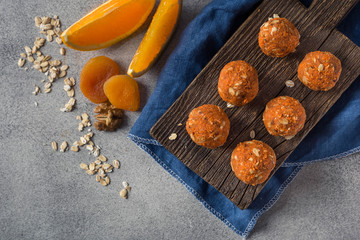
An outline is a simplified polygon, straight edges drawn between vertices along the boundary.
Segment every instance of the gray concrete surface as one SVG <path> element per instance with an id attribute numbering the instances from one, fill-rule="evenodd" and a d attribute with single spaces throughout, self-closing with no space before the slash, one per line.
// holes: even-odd
<path id="1" fill-rule="evenodd" d="M 35 0 L 29 1 L 21 0 L 0 0 L 1 23 L 0 48 L 1 63 L 0 85 L 1 110 L 0 119 L 0 239 L 184 239 L 237 239 L 241 238 L 209 212 L 178 182 L 126 137 L 127 133 L 140 113 L 127 113 L 123 128 L 114 133 L 96 132 L 94 139 L 103 149 L 103 153 L 111 159 L 118 158 L 122 165 L 121 169 L 110 175 L 112 182 L 107 188 L 96 183 L 94 177 L 86 175 L 79 167 L 80 163 L 95 160 L 84 151 L 60 153 L 51 151 L 50 142 L 67 140 L 71 143 L 81 135 L 76 131 L 77 122 L 75 116 L 85 111 L 90 112 L 94 106 L 82 96 L 77 85 L 76 97 L 78 103 L 73 113 L 62 113 L 58 110 L 67 100 L 62 81 L 55 82 L 52 94 L 32 96 L 33 84 L 43 85 L 39 81 L 45 77 L 35 70 L 25 71 L 17 67 L 17 61 L 24 45 L 31 45 L 39 34 L 33 23 L 34 16 L 59 14 L 65 28 L 103 1 L 96 0 L 81 1 L 77 0 L 53 1 Z M 309 165 L 303 169 L 273 208 L 262 216 L 249 239 L 360 239 L 360 213 L 358 205 L 360 195 L 359 154 L 341 159 Z M 92 56 L 103 55 L 114 58 L 125 71 L 144 33 L 144 27 L 130 38 L 108 49 L 91 52 L 79 52 L 68 49 L 66 61 L 70 66 L 69 75 L 78 79 L 83 64 Z M 182 18 L 176 35 L 158 64 L 148 73 L 139 79 L 143 106 L 155 86 L 157 77 L 169 53 L 175 46 L 183 29 L 209 0 L 185 1 Z M 121 199 L 118 194 L 124 179 L 133 187 L 128 200 Z M 59 58 L 58 49 L 54 43 L 44 47 L 43 52 Z M 33 104 L 38 101 L 38 108 Z"/>

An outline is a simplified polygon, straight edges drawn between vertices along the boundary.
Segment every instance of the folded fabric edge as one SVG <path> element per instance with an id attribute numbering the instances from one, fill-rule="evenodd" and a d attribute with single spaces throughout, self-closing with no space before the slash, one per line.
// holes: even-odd
<path id="1" fill-rule="evenodd" d="M 207 203 L 205 199 L 190 186 L 178 175 L 174 172 L 152 151 L 144 144 L 151 144 L 159 146 L 163 146 L 154 139 L 147 139 L 139 137 L 129 133 L 127 137 L 131 140 L 141 149 L 147 153 L 161 166 L 171 175 L 184 185 L 189 192 L 198 200 L 202 203 L 204 207 L 224 223 L 237 234 L 246 239 L 251 231 L 254 227 L 258 219 L 261 215 L 272 207 L 277 201 L 285 189 L 292 181 L 298 173 L 302 168 L 302 166 L 298 166 L 283 183 L 278 190 L 274 196 L 269 202 L 265 204 L 263 208 L 256 212 L 246 228 L 244 232 L 240 231 L 221 214 Z"/>
<path id="2" fill-rule="evenodd" d="M 313 160 L 309 161 L 297 162 L 291 163 L 287 163 L 286 161 L 280 166 L 283 167 L 289 167 L 304 166 L 308 164 L 321 161 L 325 161 L 334 160 L 334 159 L 346 157 L 352 154 L 360 152 L 360 146 L 355 148 L 354 148 L 347 151 L 327 157 Z"/>
<path id="3" fill-rule="evenodd" d="M 288 185 L 292 182 L 303 167 L 304 166 L 299 166 L 294 169 L 294 170 L 290 175 L 283 183 L 278 190 L 274 196 L 269 202 L 265 204 L 263 208 L 258 211 L 253 217 L 249 223 L 247 227 L 244 232 L 245 235 L 247 236 L 254 227 L 258 219 L 261 215 L 267 211 L 275 204 L 282 194 Z"/>
<path id="4" fill-rule="evenodd" d="M 132 138 L 135 136 L 131 134 L 128 134 L 128 138 L 134 142 L 138 147 L 147 153 L 162 167 L 171 175 L 179 181 L 193 196 L 202 203 L 205 208 L 209 210 L 209 211 L 223 222 L 231 229 L 237 234 L 244 238 L 246 238 L 247 235 L 240 231 L 223 216 L 208 204 L 203 198 L 178 175 L 174 172 L 152 151 L 146 146 L 146 142 L 141 142 L 141 139 L 139 142 L 140 137 Z M 148 139 L 143 139 L 146 140 L 150 140 Z"/>

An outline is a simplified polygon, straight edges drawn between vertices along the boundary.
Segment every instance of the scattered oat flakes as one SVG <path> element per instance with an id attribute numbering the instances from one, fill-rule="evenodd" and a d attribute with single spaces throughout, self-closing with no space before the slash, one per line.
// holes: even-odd
<path id="1" fill-rule="evenodd" d="M 78 152 L 79 151 L 79 147 L 77 146 L 72 146 L 71 149 L 71 151 L 76 152 Z"/>
<path id="2" fill-rule="evenodd" d="M 64 112 L 68 112 L 72 111 L 76 101 L 75 98 L 70 98 L 70 101 L 69 99 L 68 103 L 65 104 L 65 107 L 61 108 L 60 107 L 60 111 Z"/>
<path id="3" fill-rule="evenodd" d="M 128 187 L 129 186 L 128 182 L 124 181 L 123 180 L 122 184 L 124 188 Z"/>
<path id="4" fill-rule="evenodd" d="M 78 131 L 81 131 L 79 132 L 83 131 L 84 127 L 83 123 L 80 122 L 78 126 Z"/>
<path id="5" fill-rule="evenodd" d="M 93 146 L 88 144 L 87 146 L 86 144 L 86 149 L 90 151 L 93 151 L 94 149 L 94 147 Z"/>
<path id="6" fill-rule="evenodd" d="M 48 40 L 46 41 L 52 42 L 53 40 L 53 39 L 52 35 L 47 35 L 46 39 Z"/>
<path id="7" fill-rule="evenodd" d="M 23 67 L 26 61 L 25 59 L 21 58 L 18 60 L 18 65 L 19 67 Z"/>
<path id="8" fill-rule="evenodd" d="M 106 185 L 109 185 L 110 183 L 110 179 L 107 175 L 104 179 L 106 183 Z"/>
<path id="9" fill-rule="evenodd" d="M 100 182 L 101 178 L 99 175 L 96 175 L 96 181 L 99 182 Z"/>
<path id="10" fill-rule="evenodd" d="M 69 67 L 68 65 L 62 65 L 60 68 L 61 71 L 65 71 L 65 70 L 68 70 Z M 71 84 L 68 84 L 69 85 L 71 86 Z M 70 81 L 71 82 L 71 81 Z M 67 84 L 67 83 L 66 83 Z"/>
<path id="11" fill-rule="evenodd" d="M 58 147 L 57 142 L 56 141 L 52 141 L 51 144 L 52 149 L 55 151 L 57 151 Z"/>
<path id="12" fill-rule="evenodd" d="M 45 93 L 49 93 L 53 90 L 50 88 L 45 88 L 44 91 Z"/>
<path id="13" fill-rule="evenodd" d="M 67 75 L 67 71 L 61 71 L 58 77 L 61 78 L 65 77 Z"/>
<path id="14" fill-rule="evenodd" d="M 63 88 L 65 91 L 69 91 L 71 88 L 71 86 L 65 84 Z"/>
<path id="15" fill-rule="evenodd" d="M 68 143 L 65 141 L 64 140 L 60 146 L 60 152 L 65 152 L 66 151 L 68 147 Z"/>
<path id="16" fill-rule="evenodd" d="M 100 149 L 96 147 L 94 151 L 93 150 L 93 154 L 96 158 L 97 157 L 100 155 Z"/>
<path id="17" fill-rule="evenodd" d="M 286 87 L 287 87 L 291 88 L 295 86 L 295 83 L 291 80 L 287 80 L 285 83 Z"/>
<path id="18" fill-rule="evenodd" d="M 169 136 L 169 140 L 175 140 L 177 138 L 177 134 L 175 133 L 173 133 Z"/>
<path id="19" fill-rule="evenodd" d="M 65 55 L 66 53 L 66 52 L 65 48 L 60 48 L 60 53 L 61 55 Z"/>
<path id="20" fill-rule="evenodd" d="M 107 186 L 107 184 L 105 180 L 104 179 L 100 179 L 100 182 L 103 186 Z"/>
<path id="21" fill-rule="evenodd" d="M 182 126 L 183 124 L 182 123 L 178 123 L 177 126 Z"/>
<path id="22" fill-rule="evenodd" d="M 115 168 L 119 169 L 120 168 L 120 164 L 119 160 L 113 160 L 113 164 Z"/>
<path id="23" fill-rule="evenodd" d="M 56 37 L 55 41 L 60 45 L 63 43 L 61 38 L 60 37 Z"/>
<path id="24" fill-rule="evenodd" d="M 80 168 L 84 170 L 88 170 L 89 168 L 88 164 L 85 163 L 81 163 L 80 166 Z"/>
<path id="25" fill-rule="evenodd" d="M 102 162 L 106 162 L 107 160 L 107 159 L 104 155 L 100 155 L 97 159 L 101 161 Z"/>
<path id="26" fill-rule="evenodd" d="M 27 55 L 31 54 L 31 50 L 32 51 L 30 47 L 29 46 L 25 46 L 24 48 L 26 53 L 27 53 Z"/>
<path id="27" fill-rule="evenodd" d="M 236 106 L 229 103 L 227 103 L 227 108 L 232 108 Z"/>
<path id="28" fill-rule="evenodd" d="M 128 197 L 127 195 L 128 191 L 125 189 L 122 189 L 119 193 L 119 195 L 125 199 L 129 198 Z"/>
<path id="29" fill-rule="evenodd" d="M 254 139 L 255 137 L 255 132 L 256 131 L 252 130 L 250 132 L 250 138 Z"/>

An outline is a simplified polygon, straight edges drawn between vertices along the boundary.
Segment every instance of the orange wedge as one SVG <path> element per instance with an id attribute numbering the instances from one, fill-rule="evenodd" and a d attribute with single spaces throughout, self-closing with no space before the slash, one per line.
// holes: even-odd
<path id="1" fill-rule="evenodd" d="M 132 77 L 138 77 L 145 73 L 154 63 L 161 54 L 170 38 L 173 33 L 177 23 L 180 16 L 182 5 L 182 0 L 161 0 L 160 4 L 144 37 L 132 60 L 128 69 L 127 74 Z"/>
<path id="2" fill-rule="evenodd" d="M 151 12 L 155 4 L 155 0 L 109 0 L 98 7 L 68 28 L 62 33 L 61 37 L 64 43 L 69 47 L 77 50 L 86 51 L 104 48 L 114 44 L 130 35 L 140 27 L 144 23 Z"/>

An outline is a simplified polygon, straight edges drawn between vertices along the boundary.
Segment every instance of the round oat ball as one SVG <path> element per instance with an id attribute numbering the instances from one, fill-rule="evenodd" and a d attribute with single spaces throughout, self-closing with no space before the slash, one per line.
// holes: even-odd
<path id="1" fill-rule="evenodd" d="M 189 135 L 193 141 L 197 144 L 208 148 L 213 149 L 222 145 L 225 143 L 229 133 L 230 127 L 230 122 L 225 112 L 218 106 L 214 105 L 207 104 L 201 106 L 194 109 L 190 112 L 189 117 L 186 123 L 186 129 Z"/>
<path id="2" fill-rule="evenodd" d="M 331 53 L 329 52 L 315 51 L 307 54 L 306 55 L 300 64 L 298 68 L 298 77 L 302 83 L 312 90 L 319 91 L 327 91 L 334 87 L 339 79 L 342 69 L 340 60 Z"/>
<path id="3" fill-rule="evenodd" d="M 248 141 L 239 143 L 232 153 L 231 160 L 231 165 L 232 169 L 236 176 L 242 181 L 247 184 L 256 185 L 265 182 L 274 168 L 276 163 L 276 156 L 272 148 L 264 142 L 256 140 L 251 140 L 253 141 Z"/>
<path id="4" fill-rule="evenodd" d="M 223 100 L 233 105 L 237 106 L 241 106 L 246 104 L 253 100 L 256 96 L 258 92 L 259 88 L 258 81 L 258 75 L 256 69 L 246 62 L 241 60 L 230 62 L 224 66 L 220 73 L 218 84 L 218 90 L 219 94 Z"/>
<path id="5" fill-rule="evenodd" d="M 266 22 L 261 26 L 258 38 L 259 44 L 260 47 L 265 54 L 272 57 L 284 57 L 290 53 L 294 52 L 296 47 L 299 45 L 299 40 L 300 36 L 298 31 L 296 27 L 288 20 L 285 18 L 281 18 L 277 17 L 273 18 Z"/>
<path id="6" fill-rule="evenodd" d="M 266 128 L 268 132 L 272 135 L 285 137 L 286 139 L 290 139 L 296 135 L 304 126 L 306 118 L 305 110 L 299 101 L 291 97 L 287 96 L 280 96 L 269 101 L 266 106 L 265 110 L 263 114 L 263 121 Z"/>

